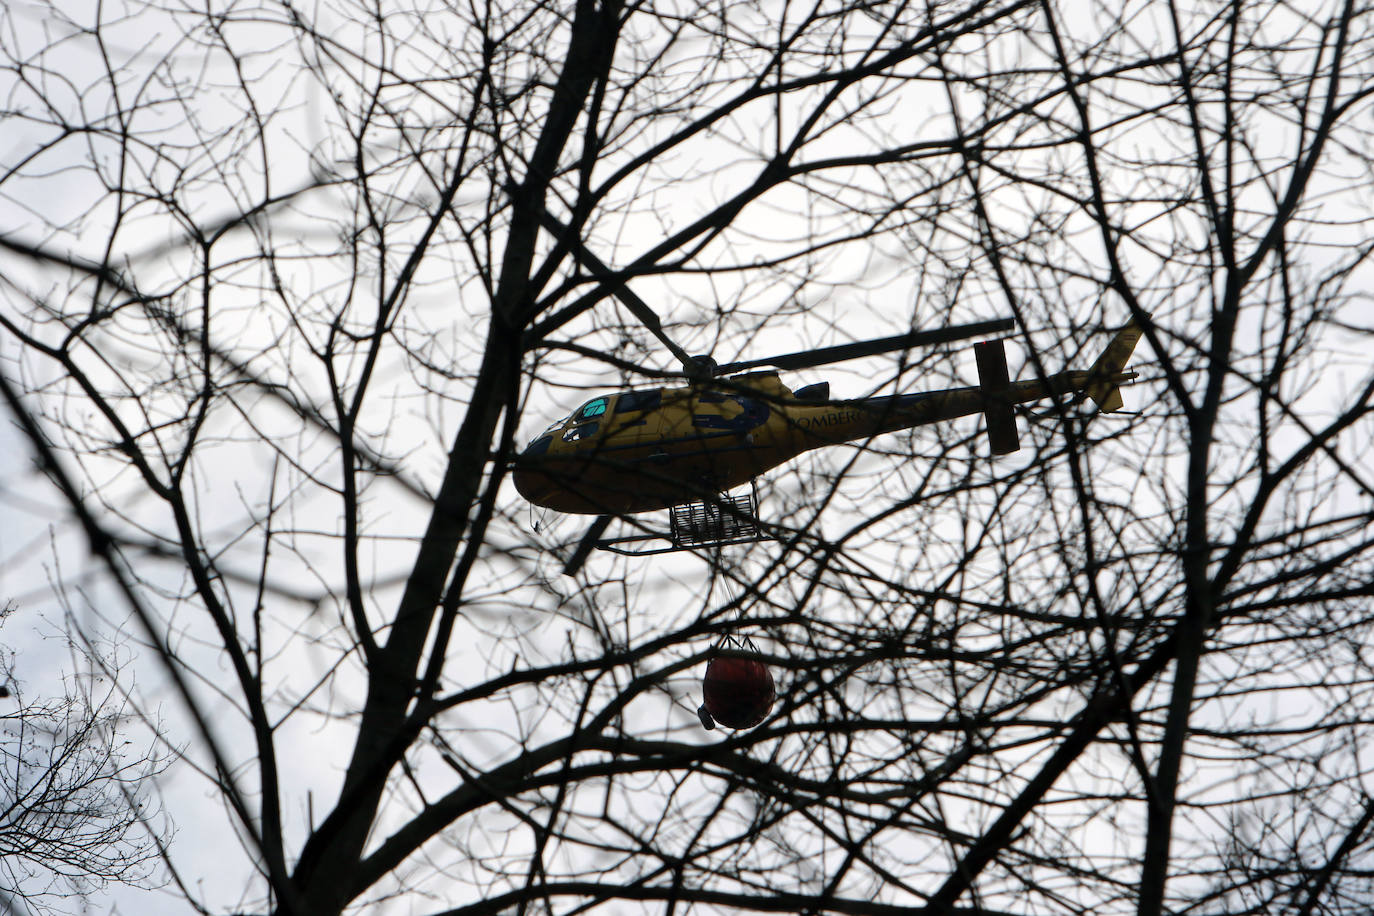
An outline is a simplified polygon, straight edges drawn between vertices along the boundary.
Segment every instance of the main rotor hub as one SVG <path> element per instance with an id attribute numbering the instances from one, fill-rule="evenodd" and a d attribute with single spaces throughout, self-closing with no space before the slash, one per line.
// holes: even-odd
<path id="1" fill-rule="evenodd" d="M 690 360 L 690 364 L 685 367 L 688 374 L 694 378 L 709 379 L 716 377 L 718 364 L 710 355 L 693 355 Z"/>

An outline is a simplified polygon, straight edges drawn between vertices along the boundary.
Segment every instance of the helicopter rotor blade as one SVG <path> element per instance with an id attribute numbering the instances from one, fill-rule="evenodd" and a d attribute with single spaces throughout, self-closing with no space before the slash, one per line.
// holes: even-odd
<path id="1" fill-rule="evenodd" d="M 1014 319 L 1005 318 L 929 330 L 909 332 L 905 334 L 796 352 L 779 356 L 734 362 L 717 366 L 714 372 L 718 375 L 731 374 L 762 366 L 767 366 L 787 370 L 803 369 L 892 351 L 940 344 L 1013 330 L 1015 326 Z"/>
<path id="2" fill-rule="evenodd" d="M 568 244 L 575 260 L 588 270 L 595 278 L 609 287 L 613 295 L 620 300 L 637 319 L 682 363 L 684 370 L 690 374 L 695 372 L 696 362 L 670 338 L 662 328 L 661 320 L 649 305 L 629 288 L 623 276 L 617 276 L 616 272 L 589 250 L 567 225 L 558 220 L 546 207 L 542 211 L 541 222 L 545 229 L 558 238 Z"/>

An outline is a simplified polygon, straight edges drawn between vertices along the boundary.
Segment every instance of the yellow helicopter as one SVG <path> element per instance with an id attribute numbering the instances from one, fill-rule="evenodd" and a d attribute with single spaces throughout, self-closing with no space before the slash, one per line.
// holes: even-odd
<path id="1" fill-rule="evenodd" d="M 1010 382 L 1002 339 L 975 344 L 979 386 L 855 399 L 830 400 L 827 382 L 791 391 L 773 370 L 728 374 L 753 363 L 715 367 L 728 378 L 702 377 L 680 387 L 640 389 L 598 395 L 536 436 L 514 462 L 513 477 L 517 489 L 532 504 L 566 513 L 612 516 L 673 509 L 673 549 L 752 538 L 757 533 L 753 498 L 722 495 L 809 450 L 968 415 L 984 414 L 992 454 L 1007 454 L 1020 448 L 1012 406 L 1056 395 L 1084 394 L 1106 412 L 1123 406 L 1118 386 L 1137 377 L 1124 368 L 1142 332 L 1132 323 L 1119 331 L 1090 368 Z M 903 345 L 986 333 L 989 327 L 1008 327 L 1004 320 L 902 336 Z M 836 350 L 850 352 L 881 343 L 875 341 L 792 355 L 830 362 Z M 795 364 L 798 360 L 783 357 L 761 362 Z M 601 522 L 593 540 L 599 540 L 607 525 Z"/>
<path id="2" fill-rule="evenodd" d="M 1017 381 L 1009 380 L 1003 340 L 995 339 L 975 344 L 978 386 L 854 399 L 831 399 L 827 382 L 792 391 L 780 381 L 777 369 L 801 369 L 869 355 L 984 336 L 1014 329 L 1011 318 L 949 327 L 718 366 L 706 358 L 687 356 L 664 335 L 652 310 L 621 284 L 614 284 L 609 268 L 576 243 L 576 253 L 683 363 L 686 385 L 610 392 L 593 398 L 537 435 L 512 464 L 516 489 L 532 504 L 561 512 L 599 515 L 563 570 L 573 575 L 595 547 L 639 555 L 759 539 L 756 495 L 730 496 L 729 491 L 813 448 L 867 439 L 887 432 L 983 413 L 993 454 L 1007 454 L 1020 448 L 1012 406 L 1058 395 L 1078 394 L 1092 399 L 1105 412 L 1122 407 L 1119 385 L 1137 377 L 1124 369 L 1142 333 L 1134 322 L 1121 329 L 1090 368 Z M 671 547 L 634 551 L 623 546 L 652 536 L 601 539 L 614 517 L 669 508 Z M 565 238 L 566 229 L 546 216 L 546 225 Z"/>

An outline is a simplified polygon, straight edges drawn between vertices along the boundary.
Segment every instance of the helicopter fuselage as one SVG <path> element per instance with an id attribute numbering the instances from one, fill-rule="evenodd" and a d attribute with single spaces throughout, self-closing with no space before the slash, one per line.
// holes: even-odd
<path id="1" fill-rule="evenodd" d="M 599 515 L 645 512 L 710 497 L 740 485 L 810 449 L 867 439 L 887 432 L 984 412 L 1084 388 L 1088 373 L 1069 371 L 1045 378 L 1011 383 L 994 394 L 980 386 L 849 400 L 830 400 L 814 386 L 794 394 L 770 370 L 678 387 L 625 391 L 592 399 L 536 437 L 514 462 L 513 475 L 517 490 L 532 503 L 562 512 Z"/>

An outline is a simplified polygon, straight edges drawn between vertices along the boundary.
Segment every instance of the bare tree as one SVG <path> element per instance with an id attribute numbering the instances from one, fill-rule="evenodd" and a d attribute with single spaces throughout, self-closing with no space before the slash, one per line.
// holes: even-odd
<path id="1" fill-rule="evenodd" d="M 994 2 L 443 5 L 336 4 L 11 6 L 3 12 L 5 103 L 14 138 L 5 158 L 4 395 L 189 713 L 187 761 L 212 779 L 253 879 L 241 900 L 182 887 L 199 911 L 496 913 L 662 910 L 870 913 L 1363 912 L 1369 905 L 1371 530 L 1369 335 L 1371 11 L 1352 2 L 1247 4 Z M 537 526 L 506 481 L 518 442 L 595 391 L 682 379 L 672 351 L 732 359 L 1012 314 L 1023 377 L 1085 367 L 1110 331 L 1134 320 L 1144 331 L 1134 417 L 1103 416 L 1067 397 L 1022 411 L 1023 450 L 993 463 L 971 420 L 812 453 L 761 481 L 769 542 L 669 559 L 595 557 L 575 582 L 555 575 L 578 525 Z M 780 684 L 772 715 L 752 732 L 702 732 L 695 714 L 703 665 L 725 636 L 752 637 Z M 827 370 L 838 396 L 968 385 L 970 361 L 947 347 Z M 654 533 L 663 522 L 646 515 L 611 523 Z"/>
<path id="2" fill-rule="evenodd" d="M 115 884 L 143 885 L 155 875 L 163 827 L 149 804 L 149 781 L 164 768 L 167 757 L 135 741 L 128 726 L 129 709 L 113 679 L 122 668 L 115 656 L 88 643 L 72 643 L 74 654 L 92 670 L 63 679 L 63 695 L 36 700 L 26 694 L 12 651 L 0 657 L 0 817 L 0 901 L 8 914 L 64 912 L 64 904 L 85 899 L 93 889 Z"/>

